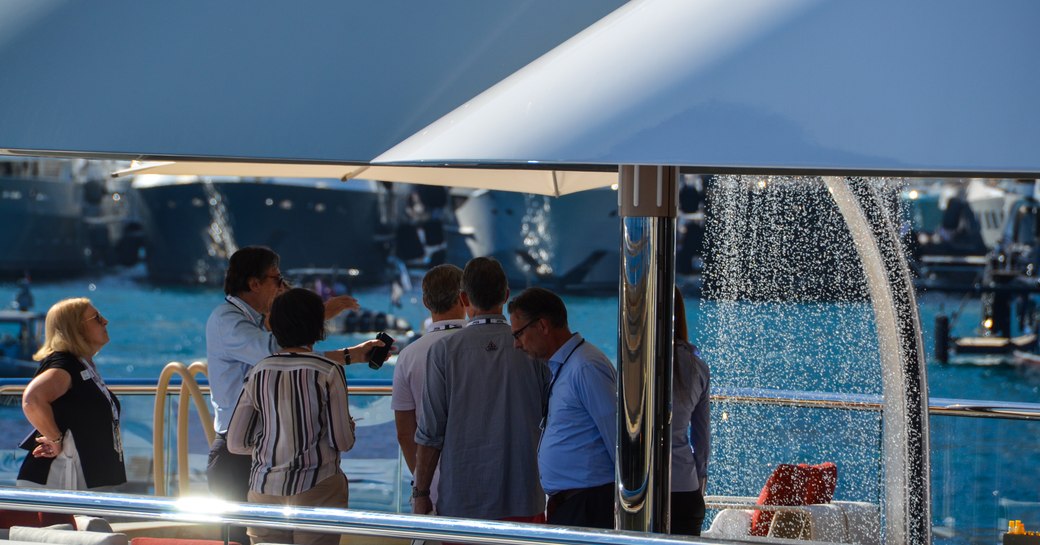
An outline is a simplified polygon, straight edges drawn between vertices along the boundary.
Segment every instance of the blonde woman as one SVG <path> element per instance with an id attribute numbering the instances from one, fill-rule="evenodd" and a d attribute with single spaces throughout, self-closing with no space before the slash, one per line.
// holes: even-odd
<path id="1" fill-rule="evenodd" d="M 33 357 L 41 365 L 23 394 L 22 405 L 25 416 L 35 430 L 20 446 L 31 452 L 24 460 L 18 475 L 18 486 L 85 490 L 111 487 L 125 483 L 126 479 L 119 428 L 120 404 L 104 383 L 93 361 L 93 357 L 109 340 L 107 329 L 108 322 L 87 298 L 74 298 L 60 301 L 52 306 L 46 316 L 45 343 Z"/>

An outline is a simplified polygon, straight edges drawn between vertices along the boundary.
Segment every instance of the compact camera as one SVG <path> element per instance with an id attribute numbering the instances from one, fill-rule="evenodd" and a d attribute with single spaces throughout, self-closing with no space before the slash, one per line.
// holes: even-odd
<path id="1" fill-rule="evenodd" d="M 371 350 L 368 362 L 369 368 L 376 370 L 380 369 L 388 357 L 390 352 L 391 347 L 395 340 L 385 332 L 381 332 L 377 335 L 377 339 L 383 342 L 385 346 L 376 347 Z"/>

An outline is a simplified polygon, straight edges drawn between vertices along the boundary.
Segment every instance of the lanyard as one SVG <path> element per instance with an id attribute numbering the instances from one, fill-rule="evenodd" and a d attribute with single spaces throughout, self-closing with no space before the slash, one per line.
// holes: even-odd
<path id="1" fill-rule="evenodd" d="M 110 391 L 105 384 L 103 380 L 97 372 L 93 365 L 83 358 L 80 358 L 81 363 L 84 365 L 87 378 L 89 377 L 100 391 L 106 398 L 108 400 L 114 421 L 119 421 L 119 413 L 112 395 Z"/>
<path id="2" fill-rule="evenodd" d="M 255 324 L 256 322 L 253 318 L 251 313 L 242 306 L 242 304 L 230 296 L 226 296 L 225 299 L 228 303 L 234 306 L 243 313 L 245 317 Z M 261 313 L 260 318 L 259 326 L 263 327 L 263 316 Z"/>
<path id="3" fill-rule="evenodd" d="M 549 408 L 549 404 L 554 386 L 561 374 L 564 366 L 575 351 L 583 345 L 586 339 L 582 339 L 567 355 L 563 360 L 550 383 L 548 390 L 547 400 L 543 412 L 543 422 L 547 422 Z"/>
<path id="4" fill-rule="evenodd" d="M 113 438 L 113 446 L 118 453 L 121 461 L 123 460 L 123 451 L 120 431 L 119 426 L 119 412 L 113 396 L 111 392 L 107 387 L 92 363 L 83 358 L 79 358 L 85 369 L 84 373 L 90 378 L 95 385 L 106 398 L 108 400 L 112 414 Z"/>
<path id="5" fill-rule="evenodd" d="M 467 326 L 490 324 L 508 324 L 507 320 L 500 318 L 484 318 L 480 319 L 475 319 L 468 322 Z"/>
<path id="6" fill-rule="evenodd" d="M 446 323 L 446 324 L 431 326 L 427 331 L 427 333 L 433 333 L 433 332 L 449 330 L 460 329 L 464 326 L 457 324 Z"/>

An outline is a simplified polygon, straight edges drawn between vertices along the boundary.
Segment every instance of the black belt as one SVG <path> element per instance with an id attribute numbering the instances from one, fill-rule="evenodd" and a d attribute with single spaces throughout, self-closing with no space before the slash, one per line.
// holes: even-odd
<path id="1" fill-rule="evenodd" d="M 570 489 L 557 492 L 553 494 L 549 495 L 549 500 L 553 503 L 558 505 L 584 492 L 598 492 L 604 489 L 609 490 L 613 487 L 614 483 L 605 483 L 605 484 L 593 487 Z"/>

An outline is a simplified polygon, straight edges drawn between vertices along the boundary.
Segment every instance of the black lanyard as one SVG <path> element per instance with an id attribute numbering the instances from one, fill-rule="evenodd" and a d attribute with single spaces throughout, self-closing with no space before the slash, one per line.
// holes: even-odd
<path id="1" fill-rule="evenodd" d="M 549 385 L 546 403 L 543 409 L 543 427 L 547 420 L 549 408 L 549 404 L 554 386 L 561 374 L 564 366 L 573 354 L 580 346 L 584 344 L 585 339 L 582 339 L 568 354 L 561 363 Z"/>

